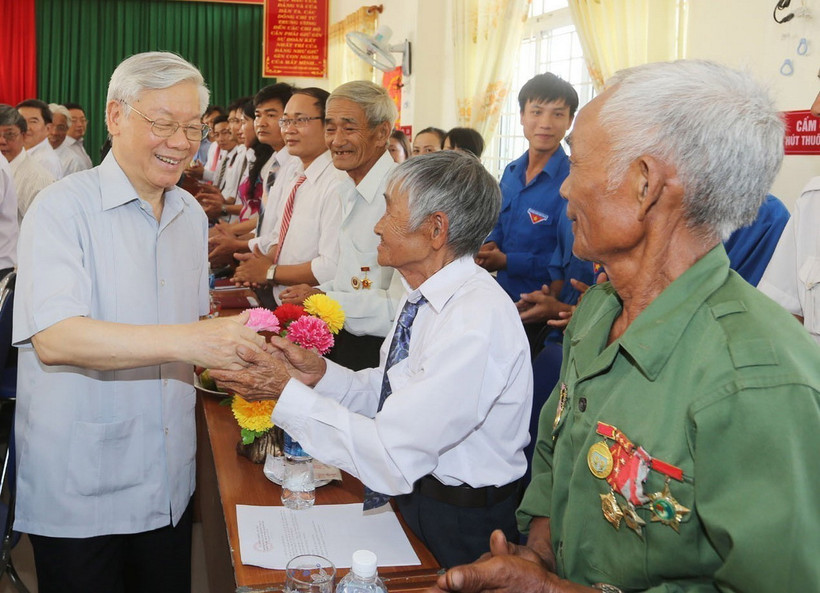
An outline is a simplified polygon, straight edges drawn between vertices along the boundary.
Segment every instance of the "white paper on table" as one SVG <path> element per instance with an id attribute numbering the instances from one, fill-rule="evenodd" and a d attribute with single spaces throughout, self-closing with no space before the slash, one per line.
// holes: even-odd
<path id="1" fill-rule="evenodd" d="M 398 566 L 421 565 L 394 512 L 388 511 L 364 516 L 361 503 L 315 506 L 304 510 L 292 510 L 279 506 L 262 506 L 236 505 L 241 563 L 272 569 L 284 569 L 291 558 L 301 554 L 316 554 L 326 557 L 338 568 L 350 568 L 353 551 L 366 548 L 377 554 L 379 566 Z"/>

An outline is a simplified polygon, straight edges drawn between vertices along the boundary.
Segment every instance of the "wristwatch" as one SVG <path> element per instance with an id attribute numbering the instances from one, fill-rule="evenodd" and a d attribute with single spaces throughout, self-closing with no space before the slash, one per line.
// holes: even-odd
<path id="1" fill-rule="evenodd" d="M 605 593 L 624 593 L 621 589 L 613 585 L 604 583 L 597 583 L 592 585 L 592 588 L 602 591 Z"/>
<path id="2" fill-rule="evenodd" d="M 268 269 L 266 275 L 266 279 L 267 281 L 272 283 L 274 280 L 275 273 L 277 266 L 277 264 L 272 264 Z"/>

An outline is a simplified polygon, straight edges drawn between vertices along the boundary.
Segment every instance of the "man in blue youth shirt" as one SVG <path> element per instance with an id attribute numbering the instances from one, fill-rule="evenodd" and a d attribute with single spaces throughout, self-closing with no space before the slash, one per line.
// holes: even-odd
<path id="1" fill-rule="evenodd" d="M 529 145 L 528 151 L 507 166 L 500 182 L 503 199 L 501 213 L 497 224 L 476 257 L 476 262 L 489 271 L 497 271 L 497 280 L 514 301 L 518 301 L 522 293 L 528 293 L 550 284 L 549 265 L 557 243 L 558 220 L 563 207 L 559 189 L 569 172 L 569 161 L 560 144 L 571 124 L 578 105 L 578 95 L 569 83 L 550 73 L 536 75 L 522 87 L 518 97 L 523 131 Z"/>

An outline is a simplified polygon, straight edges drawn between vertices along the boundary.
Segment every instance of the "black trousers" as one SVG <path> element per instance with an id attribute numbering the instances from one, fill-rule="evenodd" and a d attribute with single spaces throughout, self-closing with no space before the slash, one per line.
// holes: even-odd
<path id="1" fill-rule="evenodd" d="M 142 533 L 100 536 L 88 538 L 58 538 L 33 535 L 29 536 L 33 548 L 39 593 L 191 593 L 191 550 L 193 505 L 190 501 L 178 524 Z"/>
<path id="2" fill-rule="evenodd" d="M 334 347 L 326 357 L 340 365 L 355 371 L 367 368 L 373 368 L 379 366 L 379 351 L 384 340 L 383 337 L 365 335 L 359 336 L 350 333 L 343 329 L 335 337 Z"/>
<path id="3" fill-rule="evenodd" d="M 491 533 L 496 529 L 502 529 L 509 540 L 517 544 L 519 537 L 515 517 L 519 497 L 517 492 L 489 507 L 477 508 L 465 508 L 439 501 L 417 492 L 395 497 L 398 508 L 407 525 L 427 547 L 442 567 L 447 568 L 472 562 L 484 553 L 489 551 L 489 541 Z"/>

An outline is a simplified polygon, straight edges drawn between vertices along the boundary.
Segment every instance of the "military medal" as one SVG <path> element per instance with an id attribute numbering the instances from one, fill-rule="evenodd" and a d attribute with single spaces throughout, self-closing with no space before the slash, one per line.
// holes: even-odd
<path id="1" fill-rule="evenodd" d="M 567 392 L 567 387 L 565 383 L 561 383 L 558 406 L 554 420 L 553 427 L 553 432 L 554 433 L 561 420 L 566 404 L 568 395 Z M 556 436 L 557 435 L 553 434 L 553 440 L 556 440 Z"/>
<path id="2" fill-rule="evenodd" d="M 366 266 L 360 267 L 363 277 L 353 276 L 351 279 L 351 284 L 355 291 L 361 288 L 366 290 L 372 288 L 372 282 L 367 276 L 368 272 L 370 271 L 370 267 Z"/>
<path id="3" fill-rule="evenodd" d="M 679 532 L 679 526 L 682 517 L 689 513 L 691 510 L 681 505 L 671 494 L 669 487 L 669 477 L 667 477 L 663 491 L 648 495 L 651 501 L 651 508 L 653 515 L 651 519 L 652 522 L 660 522 L 671 527 L 677 532 Z"/>
<path id="4" fill-rule="evenodd" d="M 605 441 L 601 441 L 593 444 L 588 450 L 587 459 L 588 466 L 593 475 L 600 479 L 606 479 L 611 473 L 613 469 L 613 456 Z"/>
<path id="5" fill-rule="evenodd" d="M 618 504 L 613 491 L 611 490 L 606 494 L 600 494 L 602 510 L 605 519 L 613 525 L 615 529 L 619 529 L 620 523 L 624 516 L 624 513 Z"/>
<path id="6" fill-rule="evenodd" d="M 628 502 L 626 508 L 622 509 L 624 514 L 624 520 L 627 526 L 634 531 L 637 535 L 642 536 L 642 526 L 645 526 L 645 521 L 637 514 L 635 506 L 630 502 Z"/>

